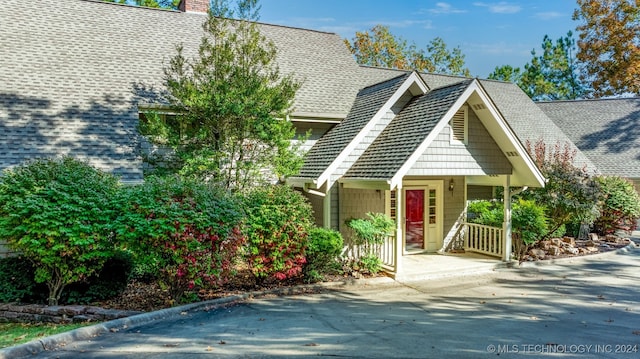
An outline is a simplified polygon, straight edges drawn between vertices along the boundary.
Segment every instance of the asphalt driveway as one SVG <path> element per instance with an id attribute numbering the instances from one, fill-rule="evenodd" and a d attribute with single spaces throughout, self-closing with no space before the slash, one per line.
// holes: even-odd
<path id="1" fill-rule="evenodd" d="M 547 356 L 609 358 L 640 358 L 640 248 L 627 251 L 559 262 L 554 264 L 502 270 L 479 276 L 455 277 L 407 283 L 381 281 L 318 294 L 252 299 L 223 308 L 208 310 L 190 310 L 144 325 L 106 333 L 90 340 L 75 341 L 28 358 L 252 358 L 275 357 L 423 358 L 440 357 L 471 358 L 486 357 Z"/>

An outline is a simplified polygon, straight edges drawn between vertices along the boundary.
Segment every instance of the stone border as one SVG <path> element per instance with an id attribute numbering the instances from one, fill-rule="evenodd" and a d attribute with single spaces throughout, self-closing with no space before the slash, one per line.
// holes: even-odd
<path id="1" fill-rule="evenodd" d="M 583 255 L 566 257 L 556 258 L 519 263 L 515 262 L 510 268 L 527 268 L 547 265 L 554 264 L 562 264 L 567 262 L 576 261 L 595 259 L 600 258 L 607 256 L 616 255 L 622 253 L 627 253 L 640 247 L 631 239 L 631 243 L 624 247 L 609 251 L 592 254 Z"/>

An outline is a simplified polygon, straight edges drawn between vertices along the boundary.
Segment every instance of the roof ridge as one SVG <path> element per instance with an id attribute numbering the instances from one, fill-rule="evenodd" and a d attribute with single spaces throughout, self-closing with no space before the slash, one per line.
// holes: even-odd
<path id="1" fill-rule="evenodd" d="M 551 100 L 537 101 L 533 101 L 537 104 L 544 104 L 563 103 L 586 102 L 610 101 L 629 100 L 640 100 L 640 96 L 634 96 L 630 97 L 607 98 L 594 98 L 582 99 L 560 100 Z"/>
<path id="2" fill-rule="evenodd" d="M 359 92 L 379 86 L 380 86 L 387 83 L 398 80 L 400 78 L 404 77 L 408 77 L 411 73 L 412 72 L 408 72 L 383 81 L 378 82 L 367 86 L 360 89 Z"/>

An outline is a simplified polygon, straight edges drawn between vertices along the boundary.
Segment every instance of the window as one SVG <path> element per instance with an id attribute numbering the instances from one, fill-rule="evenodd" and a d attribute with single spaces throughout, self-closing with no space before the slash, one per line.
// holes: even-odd
<path id="1" fill-rule="evenodd" d="M 466 105 L 461 108 L 456 113 L 451 120 L 450 124 L 451 128 L 451 139 L 450 137 L 451 144 L 467 144 L 468 138 L 468 120 L 467 107 Z"/>

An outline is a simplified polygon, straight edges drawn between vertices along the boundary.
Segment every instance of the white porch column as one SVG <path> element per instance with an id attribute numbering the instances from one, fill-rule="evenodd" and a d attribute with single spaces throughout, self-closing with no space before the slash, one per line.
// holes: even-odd
<path id="1" fill-rule="evenodd" d="M 403 254 L 403 237 L 404 219 L 402 187 L 400 183 L 396 188 L 396 235 L 394 255 L 393 262 L 394 260 L 394 270 L 396 274 L 400 273 L 401 269 L 401 258 Z"/>
<path id="2" fill-rule="evenodd" d="M 327 229 L 331 229 L 331 188 L 328 183 L 326 193 L 323 199 L 323 227 Z"/>
<path id="3" fill-rule="evenodd" d="M 511 260 L 512 240 L 512 230 L 511 207 L 510 178 L 510 175 L 506 175 L 503 187 L 504 189 L 504 211 L 503 234 L 504 238 L 503 239 L 503 261 L 507 262 Z"/>

